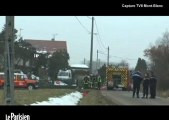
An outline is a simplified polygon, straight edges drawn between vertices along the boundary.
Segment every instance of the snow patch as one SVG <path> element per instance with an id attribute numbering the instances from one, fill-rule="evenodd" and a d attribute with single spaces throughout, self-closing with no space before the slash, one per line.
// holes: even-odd
<path id="1" fill-rule="evenodd" d="M 79 101 L 83 96 L 82 93 L 81 93 L 77 91 L 73 93 L 71 93 L 61 97 L 49 98 L 48 101 L 38 102 L 31 104 L 32 105 L 77 105 Z"/>

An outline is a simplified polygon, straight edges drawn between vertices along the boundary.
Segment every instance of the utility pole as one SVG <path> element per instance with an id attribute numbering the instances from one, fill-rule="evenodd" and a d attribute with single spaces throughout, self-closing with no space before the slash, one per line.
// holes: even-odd
<path id="1" fill-rule="evenodd" d="M 85 57 L 84 59 L 84 65 L 86 62 Z"/>
<path id="2" fill-rule="evenodd" d="M 5 34 L 5 50 L 4 54 L 5 58 L 5 78 L 4 91 L 5 103 L 6 105 L 10 105 L 14 104 L 14 16 L 6 16 Z"/>
<path id="3" fill-rule="evenodd" d="M 91 75 L 93 71 L 92 67 L 94 66 L 92 66 L 93 58 L 93 38 L 94 24 L 94 17 L 92 17 L 92 22 L 91 35 L 91 45 L 90 58 L 90 73 Z"/>
<path id="4" fill-rule="evenodd" d="M 108 47 L 108 51 L 107 62 L 107 68 L 109 65 L 109 45 Z"/>
<path id="5" fill-rule="evenodd" d="M 96 62 L 97 60 L 96 67 L 96 71 L 98 68 L 98 49 L 97 51 L 97 58 Z"/>
<path id="6" fill-rule="evenodd" d="M 100 58 L 99 61 L 98 59 L 99 63 L 98 68 L 100 68 Z"/>

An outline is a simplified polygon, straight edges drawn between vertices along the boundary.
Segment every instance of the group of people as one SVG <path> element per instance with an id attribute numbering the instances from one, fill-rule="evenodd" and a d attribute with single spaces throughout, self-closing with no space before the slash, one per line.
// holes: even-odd
<path id="1" fill-rule="evenodd" d="M 91 75 L 89 76 L 84 77 L 84 88 L 97 88 L 99 91 L 101 87 L 101 83 L 102 81 L 100 75 L 96 75 L 96 76 Z"/>
<path id="2" fill-rule="evenodd" d="M 139 94 L 140 88 L 141 83 L 143 83 L 143 94 L 142 98 L 148 98 L 149 91 L 150 89 L 150 98 L 154 99 L 156 96 L 156 89 L 157 79 L 152 71 L 150 74 L 150 76 L 148 72 L 144 74 L 146 75 L 143 76 L 138 70 L 136 73 L 135 71 L 132 75 L 133 83 L 133 98 L 134 98 L 136 93 L 137 97 L 138 98 L 139 98 Z"/>

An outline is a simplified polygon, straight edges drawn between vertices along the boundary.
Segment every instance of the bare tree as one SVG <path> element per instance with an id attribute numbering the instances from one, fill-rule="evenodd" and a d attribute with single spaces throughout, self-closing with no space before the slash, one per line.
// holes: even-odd
<path id="1" fill-rule="evenodd" d="M 146 57 L 148 57 L 150 59 L 151 63 L 151 70 L 153 70 L 156 74 L 158 77 L 158 87 L 159 89 L 163 89 L 164 90 L 169 89 L 169 85 L 168 87 L 169 81 L 169 73 L 168 75 L 169 71 L 169 32 L 167 31 L 163 34 L 163 38 L 162 36 L 161 40 L 158 40 L 155 45 L 150 47 L 150 48 L 145 50 L 144 52 Z"/>

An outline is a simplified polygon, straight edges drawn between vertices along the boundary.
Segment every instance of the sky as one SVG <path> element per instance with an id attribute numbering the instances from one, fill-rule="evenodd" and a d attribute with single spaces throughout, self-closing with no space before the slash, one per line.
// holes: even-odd
<path id="1" fill-rule="evenodd" d="M 77 105 L 80 100 L 83 96 L 82 93 L 81 93 L 77 91 L 60 97 L 53 97 L 48 99 L 48 101 L 44 101 L 40 102 L 37 101 L 37 102 L 30 104 L 33 105 L 37 105 L 35 106 L 40 105 Z"/>
<path id="2" fill-rule="evenodd" d="M 154 44 L 156 40 L 160 38 L 163 34 L 169 27 L 169 16 L 94 16 L 94 25 L 93 48 L 93 60 L 95 61 L 97 58 L 97 50 L 99 50 L 98 58 L 102 61 L 107 62 L 107 49 L 109 45 L 110 51 L 110 57 L 109 61 L 114 63 L 118 63 L 122 60 L 126 60 L 129 64 L 129 68 L 134 68 L 136 64 L 139 57 L 148 60 L 148 59 L 144 57 L 144 50 L 150 47 L 150 44 Z M 91 19 L 92 16 L 15 16 L 15 27 L 18 31 L 18 36 L 22 36 L 25 39 L 50 40 L 55 36 L 55 40 L 58 41 L 62 40 L 67 42 L 67 46 L 68 52 L 70 56 L 69 64 L 77 64 L 81 63 L 85 60 L 90 60 L 91 33 L 92 20 Z M 5 17 L 0 15 L 0 28 L 1 30 L 5 22 Z"/>

